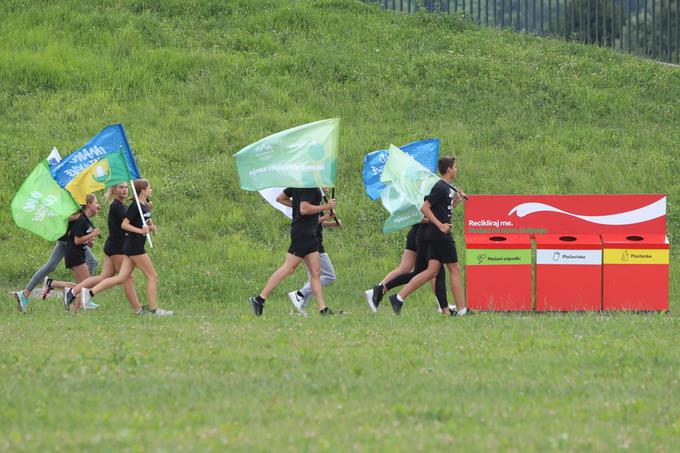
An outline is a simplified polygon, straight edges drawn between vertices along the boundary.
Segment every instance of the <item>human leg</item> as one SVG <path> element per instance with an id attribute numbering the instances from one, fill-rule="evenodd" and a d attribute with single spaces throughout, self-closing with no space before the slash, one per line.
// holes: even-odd
<path id="1" fill-rule="evenodd" d="M 124 291 L 131 307 L 135 313 L 141 313 L 142 308 L 137 295 L 134 284 L 134 278 L 132 272 L 130 274 L 123 284 Z M 114 268 L 116 272 L 120 272 L 122 265 L 124 261 L 124 255 L 119 254 L 111 256 L 111 261 L 113 262 Z"/>
<path id="2" fill-rule="evenodd" d="M 308 254 L 304 257 L 304 261 L 310 276 L 310 283 L 313 294 L 317 302 L 320 311 L 324 310 L 327 307 L 324 301 L 320 277 L 320 260 L 318 251 Z"/>
<path id="3" fill-rule="evenodd" d="M 287 254 L 284 263 L 270 276 L 264 288 L 259 295 L 262 299 L 266 300 L 269 295 L 284 279 L 293 274 L 299 264 L 304 259 L 287 252 Z"/>
<path id="4" fill-rule="evenodd" d="M 96 274 L 96 270 L 98 263 L 98 261 L 94 254 L 89 246 L 86 246 L 85 249 L 86 262 L 90 275 L 93 276 Z"/>
<path id="5" fill-rule="evenodd" d="M 149 310 L 153 311 L 158 309 L 157 300 L 157 294 L 158 276 L 155 270 L 152 262 L 148 254 L 144 253 L 144 254 L 130 257 L 135 266 L 141 270 L 145 274 L 147 281 L 147 301 Z"/>
<path id="6" fill-rule="evenodd" d="M 336 275 L 330 259 L 327 253 L 319 253 L 320 267 L 320 280 L 322 287 L 328 286 L 336 280 Z M 306 284 L 298 291 L 302 295 L 303 301 L 302 305 L 303 309 L 307 305 L 313 294 L 311 287 L 311 277 L 308 269 L 308 279 Z"/>
<path id="7" fill-rule="evenodd" d="M 67 248 L 66 242 L 58 240 L 53 249 L 47 262 L 35 272 L 23 292 L 24 296 L 28 298 L 32 290 L 52 272 L 56 269 L 57 265 L 64 259 Z"/>

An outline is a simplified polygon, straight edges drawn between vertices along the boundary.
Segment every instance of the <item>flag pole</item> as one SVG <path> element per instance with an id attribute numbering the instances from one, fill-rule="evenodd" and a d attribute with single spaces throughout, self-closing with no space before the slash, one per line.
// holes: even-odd
<path id="1" fill-rule="evenodd" d="M 144 221 L 144 217 L 140 202 L 137 195 L 134 185 L 134 182 L 131 178 L 130 183 L 131 187 L 132 187 L 135 200 L 137 208 L 141 218 L 143 226 L 146 225 Z M 150 233 L 147 233 L 146 235 L 148 239 L 150 248 L 153 248 L 153 245 Z"/>

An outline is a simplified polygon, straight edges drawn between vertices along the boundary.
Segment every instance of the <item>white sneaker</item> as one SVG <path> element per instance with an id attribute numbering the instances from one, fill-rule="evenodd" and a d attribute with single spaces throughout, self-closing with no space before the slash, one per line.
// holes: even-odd
<path id="1" fill-rule="evenodd" d="M 373 289 L 370 289 L 365 291 L 366 299 L 369 307 L 373 313 L 377 313 L 377 309 L 372 300 L 374 291 Z"/>
<path id="2" fill-rule="evenodd" d="M 304 305 L 304 299 L 298 296 L 297 291 L 293 291 L 288 293 L 288 296 L 292 303 L 295 308 L 300 312 L 304 312 L 303 303 Z"/>
<path id="3" fill-rule="evenodd" d="M 94 310 L 99 308 L 99 305 L 95 303 L 90 300 L 86 304 L 82 304 L 82 308 L 88 310 Z"/>
<path id="4" fill-rule="evenodd" d="M 465 307 L 463 308 L 457 312 L 457 316 L 460 317 L 464 316 L 468 314 L 468 310 L 467 307 Z"/>
<path id="5" fill-rule="evenodd" d="M 90 304 L 92 298 L 91 297 L 88 288 L 82 288 L 81 291 L 81 305 L 83 309 L 87 309 Z"/>
<path id="6" fill-rule="evenodd" d="M 173 311 L 169 310 L 165 310 L 161 308 L 157 308 L 157 309 L 149 311 L 150 314 L 158 316 L 171 316 L 175 313 Z"/>
<path id="7" fill-rule="evenodd" d="M 448 307 L 451 313 L 457 313 L 457 308 L 455 304 L 449 304 Z M 441 307 L 439 307 L 439 304 L 438 300 L 436 300 L 439 313 L 443 313 L 443 311 Z"/>

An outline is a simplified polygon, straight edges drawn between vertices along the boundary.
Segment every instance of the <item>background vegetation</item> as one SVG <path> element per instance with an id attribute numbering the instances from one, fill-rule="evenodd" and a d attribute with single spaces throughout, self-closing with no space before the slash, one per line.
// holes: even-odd
<path id="1" fill-rule="evenodd" d="M 674 244 L 678 221 L 680 117 L 679 69 L 601 49 L 473 26 L 456 18 L 425 14 L 393 14 L 358 1 L 197 0 L 5 1 L 0 8 L 0 204 L 1 277 L 6 294 L 0 317 L 0 444 L 0 450 L 89 449 L 392 450 L 438 449 L 595 450 L 622 448 L 669 451 L 680 433 L 678 323 L 674 316 L 602 315 L 511 316 L 480 315 L 465 319 L 440 319 L 429 291 L 416 293 L 399 319 L 386 310 L 370 317 L 362 294 L 397 263 L 404 234 L 380 235 L 386 212 L 362 192 L 361 169 L 366 152 L 429 137 L 442 139 L 442 151 L 459 157 L 459 184 L 467 193 L 668 193 L 668 236 Z M 177 311 L 172 319 L 133 318 L 119 288 L 100 297 L 101 311 L 66 318 L 57 299 L 32 303 L 28 316 L 18 316 L 11 296 L 47 258 L 52 245 L 14 227 L 8 206 L 21 182 L 54 145 L 65 155 L 83 144 L 103 126 L 123 122 L 143 174 L 152 181 L 158 234 L 151 254 L 161 278 L 160 305 Z M 325 236 L 339 279 L 326 293 L 331 306 L 351 313 L 332 319 L 290 317 L 286 293 L 305 281 L 302 269 L 271 296 L 263 319 L 253 319 L 246 297 L 256 293 L 281 261 L 288 241 L 288 221 L 254 193 L 240 191 L 232 155 L 244 146 L 274 132 L 329 116 L 343 118 L 337 187 L 338 211 L 347 226 Z M 680 278 L 671 272 L 671 311 L 676 308 Z M 463 252 L 461 208 L 453 231 Z M 677 265 L 678 251 L 671 250 L 671 269 Z M 61 267 L 56 277 L 70 277 Z"/>

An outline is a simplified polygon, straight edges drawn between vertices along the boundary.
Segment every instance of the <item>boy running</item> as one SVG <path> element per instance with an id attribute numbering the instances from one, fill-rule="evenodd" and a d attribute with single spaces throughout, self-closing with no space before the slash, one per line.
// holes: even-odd
<path id="1" fill-rule="evenodd" d="M 395 313 L 399 314 L 407 296 L 436 276 L 443 262 L 449 270 L 451 287 L 456 304 L 459 308 L 457 315 L 461 316 L 467 314 L 467 309 L 463 293 L 461 273 L 455 243 L 451 234 L 451 223 L 452 209 L 460 203 L 464 196 L 463 191 L 456 191 L 450 184 L 456 176 L 457 170 L 454 157 L 444 156 L 438 160 L 438 168 L 441 178 L 432 188 L 421 208 L 424 215 L 429 219 L 430 223 L 424 226 L 426 228 L 421 246 L 427 251 L 428 264 L 426 269 L 414 277 L 398 294 L 390 296 L 389 300 Z M 447 306 L 442 308 L 442 312 L 447 315 L 455 314 Z"/>
<path id="2" fill-rule="evenodd" d="M 322 287 L 328 286 L 336 280 L 336 275 L 330 258 L 325 251 L 323 243 L 323 228 L 341 228 L 341 223 L 335 212 L 330 211 L 327 215 L 322 211 L 320 215 L 316 231 L 319 247 L 320 269 L 320 281 Z M 288 296 L 295 308 L 302 314 L 306 316 L 306 307 L 313 294 L 311 287 L 311 277 L 308 271 L 308 279 L 305 285 L 299 290 L 288 293 Z M 291 207 L 292 205 L 290 198 L 293 191 L 289 188 L 283 192 L 287 200 L 281 204 Z M 323 194 L 328 193 L 328 188 L 321 189 Z M 329 220 L 334 218 L 334 222 Z"/>
<path id="3" fill-rule="evenodd" d="M 336 202 L 334 198 L 321 206 L 322 196 L 321 191 L 317 188 L 287 188 L 277 198 L 278 203 L 285 204 L 287 199 L 292 208 L 291 243 L 283 265 L 273 273 L 260 294 L 249 298 L 256 316 L 262 315 L 266 299 L 273 290 L 287 277 L 292 274 L 303 259 L 310 275 L 310 283 L 312 291 L 317 301 L 321 315 L 330 315 L 334 313 L 325 305 L 320 280 L 320 267 L 319 244 L 316 234 L 320 212 L 335 208 Z"/>

